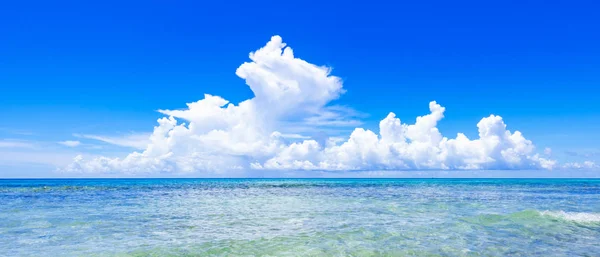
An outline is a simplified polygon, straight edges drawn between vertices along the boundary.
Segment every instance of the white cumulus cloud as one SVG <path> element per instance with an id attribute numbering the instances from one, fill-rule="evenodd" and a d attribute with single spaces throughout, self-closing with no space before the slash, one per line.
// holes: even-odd
<path id="1" fill-rule="evenodd" d="M 344 114 L 353 113 L 351 109 L 329 104 L 344 93 L 341 79 L 331 74 L 330 68 L 312 64 L 294 56 L 292 49 L 284 44 L 280 36 L 274 36 L 265 46 L 249 55 L 250 61 L 242 64 L 236 71 L 236 75 L 243 79 L 253 92 L 255 96 L 236 105 L 219 96 L 206 94 L 202 100 L 187 104 L 187 108 L 179 110 L 158 110 L 166 116 L 159 119 L 147 141 L 136 140 L 135 146 L 141 149 L 122 158 L 101 157 L 89 159 L 78 156 L 63 170 L 85 172 L 117 172 L 134 173 L 157 172 L 225 172 L 233 170 L 258 169 L 283 170 L 397 170 L 432 169 L 552 169 L 556 162 L 537 155 L 534 145 L 518 131 L 510 132 L 500 116 L 491 115 L 482 119 L 477 125 L 479 137 L 471 140 L 461 133 L 454 138 L 447 138 L 438 131 L 437 125 L 444 116 L 445 108 L 434 101 L 429 103 L 429 113 L 417 118 L 413 124 L 404 123 L 392 112 L 379 123 L 379 132 L 357 128 L 347 137 L 307 138 L 299 128 L 326 126 L 355 126 L 361 123 Z M 107 142 L 115 141 L 104 138 L 85 136 Z"/>
<path id="2" fill-rule="evenodd" d="M 347 141 L 340 144 L 322 147 L 314 141 L 308 140 L 301 143 L 294 143 L 280 151 L 276 156 L 268 160 L 264 164 L 256 163 L 255 167 L 271 169 L 374 170 L 391 169 L 395 170 L 406 169 L 534 169 L 543 168 L 550 169 L 555 165 L 554 161 L 543 158 L 535 154 L 532 142 L 524 138 L 520 131 L 510 132 L 500 116 L 492 115 L 481 120 L 477 125 L 479 132 L 479 138 L 471 140 L 461 133 L 451 140 L 442 136 L 437 128 L 437 124 L 444 116 L 445 109 L 434 101 L 429 104 L 430 113 L 416 118 L 415 124 L 404 124 L 392 112 L 380 122 L 379 134 L 372 131 L 359 128 L 354 130 Z"/>

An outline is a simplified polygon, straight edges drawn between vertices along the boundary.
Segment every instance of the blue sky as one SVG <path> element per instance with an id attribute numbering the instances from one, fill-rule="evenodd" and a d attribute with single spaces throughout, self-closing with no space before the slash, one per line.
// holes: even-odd
<path id="1" fill-rule="evenodd" d="M 296 57 L 316 65 L 332 67 L 332 74 L 342 79 L 345 93 L 326 104 L 349 108 L 356 114 L 346 118 L 358 123 L 354 126 L 337 128 L 327 136 L 347 137 L 356 126 L 378 132 L 379 122 L 392 112 L 405 123 L 415 123 L 415 117 L 427 114 L 429 102 L 434 100 L 445 108 L 444 118 L 436 125 L 441 134 L 453 139 L 459 131 L 471 139 L 478 137 L 477 122 L 491 114 L 501 115 L 510 131 L 518 130 L 535 145 L 535 152 L 541 154 L 545 148 L 551 148 L 550 158 L 562 163 L 591 161 L 600 164 L 600 104 L 596 88 L 600 83 L 600 19 L 597 14 L 600 5 L 594 2 L 522 1 L 495 3 L 476 1 L 378 2 L 352 4 L 345 2 L 232 2 L 228 3 L 188 1 L 169 3 L 162 1 L 105 1 L 101 3 L 29 1 L 4 3 L 0 11 L 0 150 L 4 156 L 0 161 L 0 176 L 57 176 L 56 169 L 78 155 L 122 157 L 136 150 L 143 151 L 143 147 L 134 147 L 152 132 L 158 118 L 165 116 L 155 110 L 186 108 L 185 104 L 203 99 L 205 93 L 220 96 L 236 104 L 254 96 L 253 92 L 235 72 L 242 63 L 250 61 L 247 53 L 258 50 L 275 35 L 280 35 L 293 50 Z M 77 141 L 78 145 L 72 148 L 58 142 Z"/>

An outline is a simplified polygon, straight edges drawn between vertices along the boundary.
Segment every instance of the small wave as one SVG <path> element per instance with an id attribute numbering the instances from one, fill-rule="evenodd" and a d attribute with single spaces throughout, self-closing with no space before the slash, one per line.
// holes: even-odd
<path id="1" fill-rule="evenodd" d="M 544 216 L 548 216 L 559 219 L 580 223 L 600 223 L 600 213 L 573 212 L 557 211 L 541 211 L 540 214 Z"/>
<path id="2" fill-rule="evenodd" d="M 539 225 L 544 224 L 537 222 L 552 221 L 560 221 L 568 223 L 577 223 L 583 225 L 594 225 L 592 226 L 600 225 L 600 213 L 577 212 L 553 211 L 545 210 L 547 211 L 531 210 L 525 210 L 506 214 L 483 214 L 463 219 L 468 222 L 483 225 L 505 224 L 507 223 L 517 223 L 519 224 L 533 222 Z"/>

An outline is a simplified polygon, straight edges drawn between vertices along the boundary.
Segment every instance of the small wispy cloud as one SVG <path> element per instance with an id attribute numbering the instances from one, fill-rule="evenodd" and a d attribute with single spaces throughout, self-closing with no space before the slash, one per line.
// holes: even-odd
<path id="1" fill-rule="evenodd" d="M 28 141 L 11 139 L 3 139 L 1 140 L 0 141 L 0 148 L 28 148 L 33 149 L 31 148 L 36 148 L 37 145 L 34 143 Z"/>
<path id="2" fill-rule="evenodd" d="M 64 141 L 58 142 L 59 144 L 70 147 L 76 147 L 82 144 L 81 143 L 80 141 L 66 140 L 68 141 Z"/>
<path id="3" fill-rule="evenodd" d="M 599 157 L 600 155 L 600 150 L 594 149 L 592 150 L 583 150 L 575 151 L 571 150 L 565 151 L 565 154 L 569 155 L 567 156 L 578 157 L 590 158 Z"/>
<path id="4" fill-rule="evenodd" d="M 28 149 L 14 150 L 15 149 L 7 150 L 0 149 L 0 165 L 16 166 L 31 165 L 41 165 L 48 166 L 48 171 L 58 167 L 66 165 L 72 161 L 75 153 L 68 151 L 47 150 L 41 149 L 32 150 Z"/>
<path id="5" fill-rule="evenodd" d="M 149 139 L 150 133 L 134 133 L 132 134 L 117 136 L 96 135 L 88 134 L 73 134 L 73 136 L 80 138 L 90 139 L 99 141 L 110 144 L 124 147 L 128 147 L 138 149 L 145 149 L 149 143 Z"/>
<path id="6" fill-rule="evenodd" d="M 0 127 L 0 132 L 2 132 L 15 135 L 28 136 L 34 135 L 36 134 L 32 132 L 27 130 L 17 129 L 2 127 Z"/>
<path id="7" fill-rule="evenodd" d="M 585 161 L 583 162 L 575 162 L 565 163 L 563 166 L 563 168 L 570 169 L 588 169 L 597 168 L 598 166 L 595 162 L 591 161 Z"/>
<path id="8" fill-rule="evenodd" d="M 303 124 L 312 126 L 335 127 L 350 127 L 362 125 L 364 123 L 359 119 L 369 116 L 364 113 L 359 112 L 347 106 L 334 105 L 332 106 L 328 106 L 319 111 L 317 115 L 308 117 L 304 119 Z"/>
<path id="9" fill-rule="evenodd" d="M 283 138 L 294 139 L 307 139 L 311 138 L 310 136 L 306 136 L 299 134 L 281 134 L 279 135 Z"/>

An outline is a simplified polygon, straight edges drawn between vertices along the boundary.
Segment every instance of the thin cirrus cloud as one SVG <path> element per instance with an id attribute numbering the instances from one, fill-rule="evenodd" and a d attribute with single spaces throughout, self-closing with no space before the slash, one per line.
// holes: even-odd
<path id="1" fill-rule="evenodd" d="M 598 168 L 598 166 L 595 162 L 591 161 L 585 161 L 583 162 L 573 162 L 565 163 L 563 166 L 563 168 L 570 169 L 589 169 Z"/>
<path id="2" fill-rule="evenodd" d="M 434 101 L 429 103 L 429 112 L 419 117 L 411 124 L 403 122 L 392 112 L 379 123 L 379 133 L 358 127 L 342 139 L 337 135 L 321 139 L 309 138 L 302 133 L 302 128 L 360 125 L 350 108 L 342 108 L 329 104 L 344 93 L 342 79 L 330 74 L 330 68 L 315 65 L 294 56 L 293 50 L 285 44 L 280 36 L 273 36 L 267 45 L 249 54 L 250 61 L 242 64 L 236 71 L 236 75 L 243 79 L 253 92 L 255 96 L 236 105 L 219 96 L 205 95 L 203 99 L 187 104 L 187 108 L 179 110 L 158 110 L 166 117 L 160 118 L 151 135 L 133 140 L 87 135 L 77 135 L 83 138 L 98 140 L 108 143 L 140 149 L 121 158 L 98 157 L 87 159 L 79 155 L 63 170 L 74 172 L 117 172 L 134 173 L 169 172 L 178 173 L 195 172 L 222 173 L 234 170 L 347 170 L 418 170 L 551 169 L 557 165 L 556 161 L 549 159 L 549 149 L 544 157 L 539 155 L 531 141 L 527 139 L 518 131 L 510 132 L 501 116 L 493 115 L 485 117 L 477 124 L 479 138 L 471 139 L 461 132 L 454 139 L 443 136 L 436 127 L 444 117 L 445 107 Z"/>
<path id="3" fill-rule="evenodd" d="M 148 146 L 149 140 L 149 134 L 145 133 L 136 133 L 132 134 L 117 136 L 93 135 L 91 134 L 73 134 L 73 136 L 79 138 L 90 139 L 102 142 L 113 145 L 137 149 L 144 149 Z"/>
<path id="4" fill-rule="evenodd" d="M 31 149 L 39 147 L 36 143 L 24 140 L 12 139 L 1 139 L 0 142 L 0 148 L 18 149 L 20 148 Z"/>
<path id="5" fill-rule="evenodd" d="M 80 141 L 68 140 L 67 141 L 63 141 L 59 142 L 59 144 L 70 147 L 76 147 L 82 144 L 81 143 Z"/>

